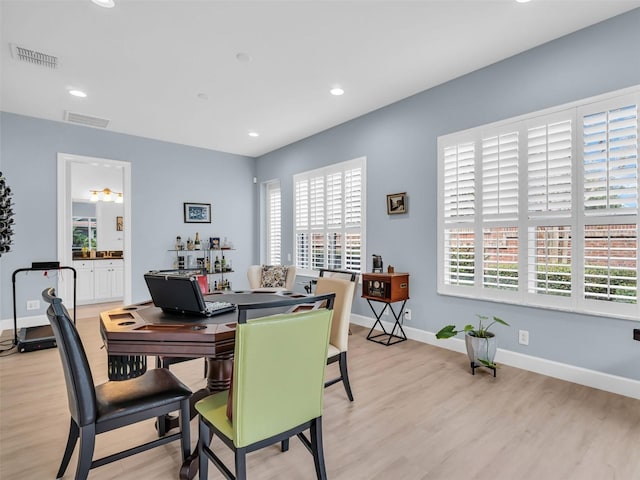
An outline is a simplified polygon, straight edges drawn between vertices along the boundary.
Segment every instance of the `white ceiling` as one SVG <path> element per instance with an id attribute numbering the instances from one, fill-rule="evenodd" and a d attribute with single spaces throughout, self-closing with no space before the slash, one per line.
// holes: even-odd
<path id="1" fill-rule="evenodd" d="M 107 130 L 251 156 L 260 155 L 538 45 L 640 6 L 640 0 L 534 0 L 523 5 L 511 0 L 267 1 L 116 0 L 116 8 L 104 9 L 86 0 L 1 0 L 1 70 L 0 108 L 5 111 L 63 122 L 65 110 L 110 120 Z M 57 56 L 60 64 L 55 70 L 18 61 L 11 56 L 10 43 Z M 84 90 L 89 96 L 81 100 L 66 93 L 71 87 Z M 347 93 L 335 98 L 327 92 L 339 84 Z M 250 63 L 236 60 L 238 52 L 252 56 Z M 248 131 L 259 131 L 260 137 L 249 138 Z"/>

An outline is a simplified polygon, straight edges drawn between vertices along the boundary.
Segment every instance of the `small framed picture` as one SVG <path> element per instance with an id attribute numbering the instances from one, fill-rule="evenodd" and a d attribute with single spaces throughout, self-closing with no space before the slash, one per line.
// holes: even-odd
<path id="1" fill-rule="evenodd" d="M 211 204 L 195 203 L 184 203 L 184 223 L 211 223 Z"/>
<path id="2" fill-rule="evenodd" d="M 123 231 L 123 217 L 121 216 L 116 216 L 116 231 Z"/>
<path id="3" fill-rule="evenodd" d="M 387 196 L 387 214 L 402 214 L 407 213 L 406 191 L 401 193 L 389 194 Z"/>

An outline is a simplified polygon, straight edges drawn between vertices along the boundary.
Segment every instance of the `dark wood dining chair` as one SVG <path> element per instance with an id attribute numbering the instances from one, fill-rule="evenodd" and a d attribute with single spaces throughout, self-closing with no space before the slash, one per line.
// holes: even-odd
<path id="1" fill-rule="evenodd" d="M 65 473 L 79 437 L 80 447 L 75 479 L 82 480 L 87 478 L 89 470 L 179 439 L 181 443 L 182 460 L 186 459 L 190 452 L 189 400 L 192 394 L 191 390 L 166 369 L 153 369 L 136 378 L 120 381 L 111 381 L 95 386 L 86 355 L 78 332 L 60 298 L 55 296 L 54 288 L 43 290 L 42 297 L 49 305 L 47 315 L 54 333 L 63 368 L 71 417 L 68 439 L 62 461 L 56 477 L 61 478 Z M 180 431 L 93 461 L 95 435 L 176 411 L 180 412 Z"/>

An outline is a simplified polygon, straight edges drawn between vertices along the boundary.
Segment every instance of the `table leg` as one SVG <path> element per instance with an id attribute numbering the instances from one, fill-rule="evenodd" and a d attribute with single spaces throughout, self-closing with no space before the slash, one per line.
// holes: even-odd
<path id="1" fill-rule="evenodd" d="M 381 311 L 377 312 L 368 298 L 367 300 L 369 305 L 376 318 L 374 323 L 367 336 L 367 340 L 369 340 L 387 346 L 407 340 L 407 338 L 401 324 L 402 315 L 406 304 L 406 300 L 403 301 L 399 312 L 396 314 L 390 302 L 380 302 L 385 304 Z M 381 318 L 387 308 L 389 308 L 394 318 L 394 324 L 391 332 L 387 332 L 381 320 Z M 373 335 L 376 325 L 379 325 L 383 333 Z M 386 340 L 379 339 L 386 336 Z"/>
<path id="2" fill-rule="evenodd" d="M 207 357 L 207 388 L 199 390 L 192 395 L 190 403 L 191 418 L 196 416 L 194 405 L 201 399 L 211 394 L 229 389 L 233 367 L 233 352 L 224 354 L 220 354 L 214 357 Z M 199 461 L 197 447 L 188 458 L 183 463 L 180 470 L 179 475 L 180 480 L 190 480 L 194 478 L 198 470 L 198 465 Z"/>

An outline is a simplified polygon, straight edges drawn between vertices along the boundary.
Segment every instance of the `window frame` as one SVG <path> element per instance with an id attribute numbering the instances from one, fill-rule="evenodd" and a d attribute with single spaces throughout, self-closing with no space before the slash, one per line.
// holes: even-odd
<path id="1" fill-rule="evenodd" d="M 329 268 L 359 272 L 363 272 L 366 266 L 366 156 L 333 164 L 293 175 L 293 244 L 294 255 L 293 261 L 299 275 L 316 276 L 319 268 Z M 349 183 L 345 178 L 346 173 L 360 168 L 359 222 L 350 225 L 351 214 L 345 186 Z M 328 177 L 334 179 L 337 174 L 341 174 L 341 205 L 337 213 L 334 203 L 331 208 L 326 207 L 328 193 L 335 191 L 326 189 Z M 359 235 L 360 246 L 359 268 L 354 268 L 349 262 L 349 239 Z M 329 262 L 329 235 L 338 236 L 340 240 L 340 266 Z M 315 239 L 321 241 L 318 245 L 322 246 L 322 258 L 317 257 L 315 263 L 311 246 Z M 299 248 L 298 239 L 299 235 L 307 238 L 308 250 Z M 340 217 L 340 221 L 330 224 L 327 217 L 328 211 Z M 312 198 L 312 192 L 322 190 L 322 201 Z M 303 261 L 300 257 L 305 255 L 309 258 Z M 304 197 L 304 201 L 299 199 L 299 195 Z M 356 201 L 355 210 L 359 207 Z"/>
<path id="2" fill-rule="evenodd" d="M 632 103 L 636 105 L 636 115 L 640 118 L 640 86 L 636 86 L 482 126 L 438 137 L 438 205 L 437 286 L 439 294 L 463 297 L 603 316 L 640 320 L 640 295 L 636 292 L 634 304 L 588 299 L 585 290 L 585 229 L 587 225 L 635 225 L 635 268 L 635 287 L 640 283 L 640 246 L 637 238 L 639 214 L 638 210 L 621 214 L 585 215 L 585 209 L 583 138 L 583 116 L 601 109 L 611 110 Z M 518 201 L 517 218 L 513 223 L 518 227 L 518 289 L 514 291 L 483 288 L 483 260 L 482 235 L 484 228 L 513 225 L 498 215 L 487 218 L 483 217 L 482 141 L 488 137 L 515 129 L 520 133 L 518 152 Z M 529 182 L 529 135 L 534 126 L 548 126 L 567 118 L 571 119 L 570 150 L 571 179 L 570 206 L 569 211 L 535 211 L 530 209 Z M 537 227 L 561 227 L 570 228 L 570 257 L 571 287 L 569 296 L 532 292 L 531 283 L 541 271 L 530 268 L 532 256 L 536 257 L 537 251 L 531 249 L 531 232 L 535 232 Z M 459 162 L 458 156 L 453 161 L 450 153 L 472 143 L 474 151 L 474 210 L 472 215 L 456 216 L 461 199 L 450 193 L 455 190 L 450 181 L 445 185 L 446 178 L 459 178 L 456 171 L 452 173 L 451 162 Z M 473 283 L 469 285 L 450 280 L 460 278 L 458 247 L 450 247 L 451 233 L 462 228 L 472 228 L 474 242 L 471 256 L 474 262 Z M 640 174 L 639 162 L 640 146 L 640 119 L 636 118 L 635 142 L 636 148 L 636 173 Z M 639 180 L 637 175 L 635 180 L 637 189 Z M 612 148 L 607 142 L 603 148 Z"/>

